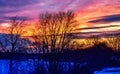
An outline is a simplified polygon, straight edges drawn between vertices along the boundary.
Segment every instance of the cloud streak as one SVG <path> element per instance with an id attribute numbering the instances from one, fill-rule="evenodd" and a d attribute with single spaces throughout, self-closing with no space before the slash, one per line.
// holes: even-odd
<path id="1" fill-rule="evenodd" d="M 0 20 L 0 23 L 9 23 L 11 21 L 15 19 L 19 21 L 24 20 L 29 21 L 27 20 L 32 20 L 32 18 L 29 18 L 25 16 L 2 16 Z"/>
<path id="2" fill-rule="evenodd" d="M 16 8 L 26 6 L 24 5 L 32 4 L 36 2 L 38 2 L 38 0 L 0 0 L 0 7 L 12 7 Z"/>
<path id="3" fill-rule="evenodd" d="M 8 20 L 14 20 L 12 19 L 21 20 L 30 20 L 30 18 L 23 16 L 14 16 L 10 17 L 4 17 L 1 19 Z"/>
<path id="4" fill-rule="evenodd" d="M 104 26 L 92 27 L 80 28 L 75 29 L 77 30 L 84 30 L 97 29 L 105 28 L 116 27 L 120 27 L 120 25 L 107 25 L 109 26 Z"/>
<path id="5" fill-rule="evenodd" d="M 100 18 L 93 20 L 87 22 L 89 23 L 105 23 L 116 22 L 120 21 L 120 14 L 115 14 L 117 15 L 111 15 L 99 17 Z"/>
<path id="6" fill-rule="evenodd" d="M 96 35 L 99 37 L 103 37 L 116 36 L 120 35 L 120 30 L 115 30 L 117 31 L 113 31 L 99 32 L 94 32 L 96 31 L 92 32 L 82 32 L 72 33 L 72 38 L 75 39 L 79 39 L 83 38 L 83 39 L 91 36 Z"/>

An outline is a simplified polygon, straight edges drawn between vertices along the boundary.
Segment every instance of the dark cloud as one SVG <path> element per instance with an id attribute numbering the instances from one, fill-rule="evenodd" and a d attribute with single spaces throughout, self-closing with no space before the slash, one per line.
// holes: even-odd
<path id="1" fill-rule="evenodd" d="M 2 17 L 2 19 L 7 20 L 14 20 L 12 19 L 21 20 L 30 20 L 30 18 L 23 16 L 14 16 L 8 17 L 9 16 L 5 17 Z"/>
<path id="2" fill-rule="evenodd" d="M 74 33 L 71 34 L 92 34 L 103 33 L 101 32 L 78 32 Z"/>
<path id="3" fill-rule="evenodd" d="M 78 32 L 70 34 L 72 35 L 72 39 L 80 39 L 85 38 L 92 35 L 98 35 L 102 33 L 103 32 Z"/>
<path id="4" fill-rule="evenodd" d="M 115 14 L 117 15 L 111 15 L 99 17 L 99 19 L 88 21 L 88 23 L 105 23 L 116 22 L 120 21 L 120 14 Z"/>
<path id="5" fill-rule="evenodd" d="M 0 23 L 6 23 L 12 21 L 10 20 L 14 20 L 14 19 L 19 21 L 24 20 L 32 20 L 32 18 L 30 18 L 23 16 L 13 16 L 7 17 L 9 16 L 5 17 L 7 16 L 3 16 L 1 17 L 0 18 Z"/>
<path id="6" fill-rule="evenodd" d="M 105 37 L 116 36 L 120 35 L 120 30 L 115 30 L 117 31 L 113 31 L 99 32 L 84 32 L 72 33 L 72 39 L 78 39 L 90 37 L 94 35 L 95 37 L 97 35 L 99 37 Z"/>
<path id="7" fill-rule="evenodd" d="M 0 23 L 5 23 L 6 22 L 7 23 L 9 21 L 1 19 L 0 18 Z"/>
<path id="8" fill-rule="evenodd" d="M 13 7 L 20 7 L 30 4 L 32 4 L 38 1 L 39 0 L 0 0 L 0 7 L 8 7 L 6 6 Z"/>
<path id="9" fill-rule="evenodd" d="M 92 27 L 80 28 L 75 29 L 77 30 L 83 30 L 96 29 L 105 28 L 116 27 L 120 27 L 120 25 L 110 25 L 108 26 L 102 26 L 96 27 Z"/>
<path id="10" fill-rule="evenodd" d="M 16 18 L 12 15 L 15 14 L 16 14 L 16 15 L 20 13 L 18 12 L 21 12 L 25 6 L 30 5 L 31 5 L 31 6 L 39 1 L 40 0 L 0 0 L 0 23 L 5 23 L 13 19 L 14 18 Z M 31 19 L 24 16 L 19 16 L 18 15 L 17 20 L 27 19 L 25 20 L 29 20 Z M 9 15 L 13 17 L 8 17 L 10 16 L 6 17 L 6 15 Z"/>
<path id="11" fill-rule="evenodd" d="M 0 10 L 0 13 L 1 15 L 9 13 L 15 13 L 21 10 L 17 9 L 8 10 L 10 9 L 8 9 L 6 10 Z"/>

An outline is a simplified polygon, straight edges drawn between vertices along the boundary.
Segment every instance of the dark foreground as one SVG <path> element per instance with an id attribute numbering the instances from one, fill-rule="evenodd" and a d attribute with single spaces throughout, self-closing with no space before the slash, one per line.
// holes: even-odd
<path id="1" fill-rule="evenodd" d="M 0 64 L 0 74 L 10 74 L 8 73 L 12 72 L 12 74 L 102 74 L 103 73 L 98 73 L 105 68 L 120 68 L 120 53 L 118 52 L 113 51 L 111 48 L 95 46 L 95 47 L 90 48 L 86 50 L 77 50 L 71 51 L 73 50 L 67 50 L 62 53 L 58 53 L 40 54 L 36 54 L 18 53 L 11 53 L 13 54 L 7 53 L 0 53 L 0 59 L 1 57 Z M 117 70 L 117 73 L 119 74 L 120 72 L 120 70 Z M 12 61 L 12 63 L 10 66 L 10 61 Z M 99 72 L 97 73 L 95 72 L 97 71 Z M 12 58 L 11 56 L 12 54 Z M 111 72 L 112 74 L 112 71 Z"/>

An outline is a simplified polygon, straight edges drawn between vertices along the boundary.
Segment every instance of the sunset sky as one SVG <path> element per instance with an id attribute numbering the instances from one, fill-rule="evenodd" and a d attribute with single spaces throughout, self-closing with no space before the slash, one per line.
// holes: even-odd
<path id="1" fill-rule="evenodd" d="M 16 16 L 17 16 L 21 19 L 18 20 L 25 19 L 27 19 L 27 21 L 35 22 L 38 18 L 38 16 L 39 14 L 47 11 L 50 12 L 57 12 L 62 11 L 73 10 L 76 15 L 77 15 L 77 19 L 79 22 L 79 24 L 77 28 L 76 29 L 77 34 L 85 34 L 83 35 L 90 34 L 100 34 L 113 33 L 120 32 L 120 0 L 0 0 L 0 31 L 1 33 L 4 29 L 4 28 L 9 26 L 9 24 L 10 20 Z"/>

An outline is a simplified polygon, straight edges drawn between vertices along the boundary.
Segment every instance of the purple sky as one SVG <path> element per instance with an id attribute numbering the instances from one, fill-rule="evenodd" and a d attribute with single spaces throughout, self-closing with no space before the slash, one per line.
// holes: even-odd
<path id="1" fill-rule="evenodd" d="M 39 14 L 47 11 L 50 12 L 56 12 L 63 11 L 72 10 L 78 15 L 77 18 L 80 24 L 79 23 L 78 29 L 80 29 L 78 32 L 92 32 L 97 31 L 95 32 L 104 31 L 109 30 L 107 31 L 116 30 L 120 30 L 120 27 L 119 27 L 115 25 L 120 25 L 120 0 L 0 0 L 0 24 L 6 23 L 10 21 L 10 20 L 16 16 L 17 16 L 21 19 L 25 19 L 32 20 L 37 19 Z M 79 28 L 84 28 L 85 26 L 85 28 L 92 27 L 94 28 L 89 29 L 85 29 L 81 31 L 81 29 Z M 103 26 L 98 29 L 98 28 L 95 27 Z M 114 27 L 109 27 L 109 25 L 111 25 Z M 104 27 L 105 25 L 105 29 Z"/>

